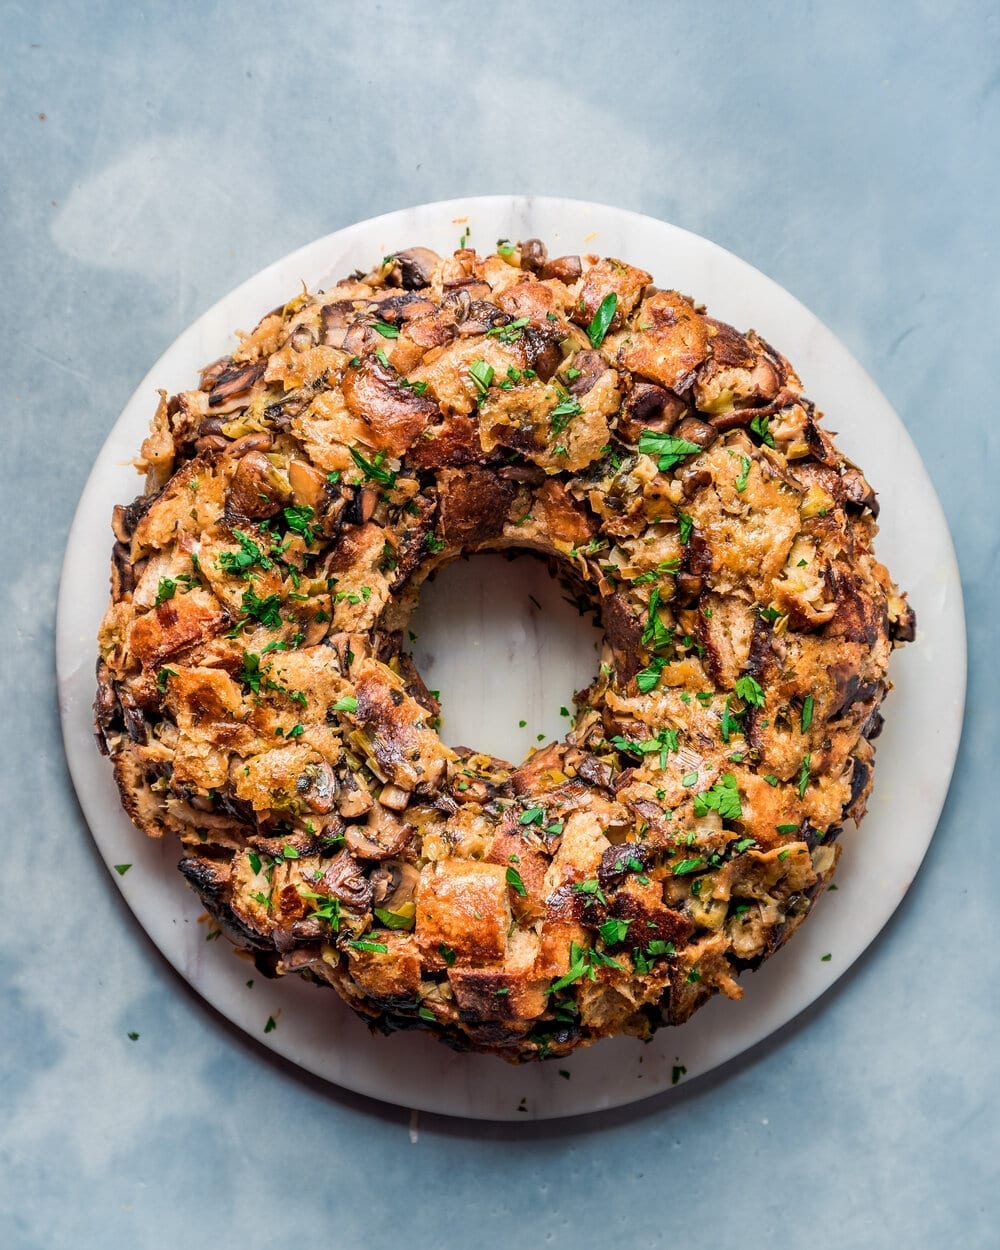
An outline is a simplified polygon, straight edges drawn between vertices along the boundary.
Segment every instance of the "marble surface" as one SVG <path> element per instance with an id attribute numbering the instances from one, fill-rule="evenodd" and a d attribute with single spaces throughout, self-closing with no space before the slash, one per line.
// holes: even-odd
<path id="1" fill-rule="evenodd" d="M 612 1235 L 637 1247 L 710 1239 L 715 1246 L 912 1246 L 994 1246 L 998 912 L 993 897 L 996 858 L 990 786 L 998 725 L 992 651 L 998 526 L 988 503 L 998 459 L 992 396 L 1000 285 L 994 233 L 1000 93 L 996 13 L 984 3 L 900 5 L 577 5 L 570 11 L 512 2 L 483 19 L 459 3 L 328 5 L 303 15 L 265 5 L 7 5 L 1 11 L 0 247 L 7 379 L 0 402 L 7 433 L 0 554 L 6 611 L 2 825 L 10 847 L 0 928 L 0 1212 L 3 1244 L 17 1247 L 265 1246 L 300 1239 L 424 1246 L 501 1246 L 520 1233 L 551 1247 L 601 1245 Z M 59 747 L 52 652 L 53 607 L 64 537 L 89 466 L 114 418 L 151 361 L 200 311 L 261 265 L 335 227 L 401 205 L 470 192 L 542 191 L 620 203 L 705 233 L 778 279 L 838 333 L 886 391 L 920 448 L 953 526 L 965 583 L 971 671 L 965 738 L 948 805 L 924 866 L 884 936 L 829 994 L 756 1051 L 664 1099 L 581 1120 L 538 1126 L 464 1124 L 383 1107 L 302 1076 L 223 1023 L 163 964 L 107 880 L 75 803 Z"/>

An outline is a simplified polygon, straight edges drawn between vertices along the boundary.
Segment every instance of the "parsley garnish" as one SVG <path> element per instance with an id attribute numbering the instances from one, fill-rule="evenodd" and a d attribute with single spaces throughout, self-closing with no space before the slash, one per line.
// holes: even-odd
<path id="1" fill-rule="evenodd" d="M 621 943 L 626 939 L 631 920 L 625 919 L 610 918 L 599 926 L 598 931 L 605 942 L 610 945 Z"/>
<path id="2" fill-rule="evenodd" d="M 770 418 L 766 415 L 760 415 L 752 419 L 750 426 L 751 431 L 758 436 L 763 444 L 774 449 L 775 444 L 773 437 L 769 431 Z"/>
<path id="3" fill-rule="evenodd" d="M 159 582 L 155 600 L 155 606 L 158 607 L 174 597 L 177 587 L 176 581 L 170 578 L 162 578 Z"/>
<path id="4" fill-rule="evenodd" d="M 275 1030 L 277 1026 L 277 1022 L 273 1016 L 269 1015 L 264 1028 L 264 1033 L 267 1034 Z"/>
<path id="5" fill-rule="evenodd" d="M 514 867 L 507 867 L 505 876 L 507 884 L 511 886 L 519 896 L 527 896 L 527 891 L 520 874 Z"/>
<path id="6" fill-rule="evenodd" d="M 236 552 L 227 551 L 221 552 L 218 558 L 219 567 L 229 575 L 248 576 L 248 570 L 256 565 L 265 571 L 273 568 L 273 562 L 253 539 L 242 530 L 234 530 L 233 534 L 240 546 L 240 550 Z"/>
<path id="7" fill-rule="evenodd" d="M 123 864 L 118 864 L 114 865 L 114 869 L 119 876 L 124 876 L 132 866 L 131 862 Z"/>
<path id="8" fill-rule="evenodd" d="M 741 460 L 741 472 L 737 477 L 735 483 L 735 488 L 738 493 L 742 493 L 746 488 L 752 462 L 750 458 L 744 456 L 740 458 Z"/>
<path id="9" fill-rule="evenodd" d="M 811 759 L 811 754 L 806 754 L 803 759 L 798 782 L 798 791 L 800 799 L 804 798 L 806 788 L 808 783 Z"/>
<path id="10" fill-rule="evenodd" d="M 351 456 L 358 468 L 360 468 L 366 480 L 371 480 L 390 487 L 394 486 L 397 477 L 396 473 L 381 467 L 385 456 L 385 451 L 377 452 L 373 462 L 369 462 L 358 450 L 353 447 L 349 449 Z"/>
<path id="11" fill-rule="evenodd" d="M 332 705 L 332 710 L 336 712 L 344 712 L 353 713 L 357 711 L 357 698 L 354 696 L 345 696 Z"/>
<path id="12" fill-rule="evenodd" d="M 751 675 L 745 675 L 738 678 L 735 684 L 735 692 L 737 696 L 750 706 L 763 707 L 765 703 L 765 694 L 758 682 Z"/>
<path id="13" fill-rule="evenodd" d="M 177 671 L 167 667 L 163 667 L 158 670 L 156 678 L 156 683 L 157 689 L 161 694 L 166 692 L 166 685 L 168 678 L 178 676 Z"/>
<path id="14" fill-rule="evenodd" d="M 494 378 L 494 369 L 484 359 L 478 359 L 469 366 L 468 372 L 473 381 L 479 395 L 482 396 L 486 394 Z"/>
<path id="15" fill-rule="evenodd" d="M 639 452 L 658 458 L 658 468 L 662 471 L 668 470 L 688 456 L 699 453 L 703 450 L 700 446 L 687 440 L 645 429 L 641 434 L 638 445 Z"/>
<path id="16" fill-rule="evenodd" d="M 617 295 L 614 291 L 604 296 L 587 328 L 587 335 L 592 347 L 596 349 L 601 345 L 612 322 L 617 309 Z"/>
<path id="17" fill-rule="evenodd" d="M 564 976 L 554 981 L 550 988 L 550 993 L 555 993 L 585 976 L 594 982 L 596 979 L 596 967 L 603 966 L 622 969 L 622 965 L 608 956 L 591 948 L 581 948 L 575 943 L 570 944 L 570 968 Z"/>
<path id="18" fill-rule="evenodd" d="M 241 667 L 237 674 L 237 679 L 254 693 L 259 695 L 261 684 L 260 656 L 252 652 L 244 651 Z"/>
<path id="19" fill-rule="evenodd" d="M 667 660 L 663 657 L 654 657 L 649 666 L 636 673 L 636 681 L 640 692 L 647 693 L 654 689 L 658 682 Z"/>
<path id="20" fill-rule="evenodd" d="M 520 818 L 520 824 L 524 825 L 541 824 L 544 818 L 544 807 L 536 806 L 527 809 L 523 812 Z"/>
<path id="21" fill-rule="evenodd" d="M 775 826 L 776 831 L 783 834 L 790 833 L 795 833 L 799 830 L 799 825 L 795 823 L 784 823 Z"/>
<path id="22" fill-rule="evenodd" d="M 678 511 L 679 538 L 682 544 L 687 545 L 690 539 L 693 528 L 693 519 L 690 515 Z"/>
<path id="23" fill-rule="evenodd" d="M 659 587 L 654 587 L 649 600 L 647 620 L 641 636 L 641 643 L 655 651 L 659 651 L 670 645 L 673 640 L 673 630 L 666 626 L 661 619 L 658 611 L 660 599 Z"/>
<path id="24" fill-rule="evenodd" d="M 310 505 L 293 506 L 284 507 L 283 514 L 287 528 L 301 535 L 308 546 L 313 543 L 315 535 L 314 527 L 310 523 L 315 516 L 315 511 Z"/>
<path id="25" fill-rule="evenodd" d="M 300 888 L 299 892 L 302 897 L 309 899 L 319 904 L 312 914 L 313 918 L 326 920 L 333 931 L 339 931 L 340 915 L 340 900 L 335 896 L 315 893 Z"/>
<path id="26" fill-rule="evenodd" d="M 347 945 L 358 950 L 379 953 L 388 953 L 388 946 L 384 943 L 359 939 L 349 939 Z"/>
<path id="27" fill-rule="evenodd" d="M 686 875 L 706 866 L 706 861 L 701 858 L 686 858 L 673 865 L 672 871 L 674 876 Z"/>
<path id="28" fill-rule="evenodd" d="M 280 628 L 281 624 L 280 610 L 281 600 L 279 594 L 273 594 L 261 599 L 252 588 L 248 588 L 243 594 L 241 604 L 243 619 L 239 624 L 244 623 L 247 618 L 255 619 L 265 626 L 272 629 Z"/>
<path id="29" fill-rule="evenodd" d="M 743 816 L 735 776 L 731 773 L 724 773 L 708 790 L 694 796 L 693 809 L 696 817 L 702 817 L 710 810 L 718 811 L 722 819 L 737 820 Z"/>
<path id="30" fill-rule="evenodd" d="M 389 339 L 394 339 L 398 338 L 399 331 L 395 326 L 379 320 L 374 321 L 374 327 L 382 337 Z"/>
<path id="31" fill-rule="evenodd" d="M 445 964 L 450 967 L 454 965 L 456 958 L 456 952 L 452 949 L 443 944 L 439 944 L 438 951 Z"/>
<path id="32" fill-rule="evenodd" d="M 814 706 L 814 698 L 811 694 L 805 697 L 802 708 L 800 722 L 802 734 L 808 731 L 812 722 Z"/>

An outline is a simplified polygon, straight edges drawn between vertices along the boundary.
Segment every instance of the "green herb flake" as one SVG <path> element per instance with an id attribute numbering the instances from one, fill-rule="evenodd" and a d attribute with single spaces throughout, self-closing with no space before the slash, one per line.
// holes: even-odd
<path id="1" fill-rule="evenodd" d="M 798 781 L 798 792 L 800 799 L 804 798 L 809 778 L 811 759 L 811 754 L 806 754 L 803 758 Z"/>
<path id="2" fill-rule="evenodd" d="M 601 345 L 616 314 L 618 298 L 616 292 L 611 292 L 603 297 L 586 331 L 591 345 L 595 349 Z"/>
<path id="3" fill-rule="evenodd" d="M 177 671 L 168 667 L 159 668 L 156 678 L 156 683 L 157 689 L 161 694 L 166 692 L 166 683 L 169 678 L 178 676 Z"/>
<path id="4" fill-rule="evenodd" d="M 468 373 L 472 380 L 480 397 L 486 394 L 494 379 L 494 368 L 481 358 L 471 364 L 468 369 Z"/>
<path id="5" fill-rule="evenodd" d="M 357 950 L 376 953 L 388 953 L 388 946 L 384 943 L 362 939 L 349 939 L 346 944 L 352 948 Z"/>
<path id="6" fill-rule="evenodd" d="M 119 876 L 124 876 L 132 866 L 131 862 L 130 863 L 118 864 L 114 865 L 114 869 Z"/>
<path id="7" fill-rule="evenodd" d="M 158 607 L 174 597 L 177 587 L 176 581 L 170 578 L 162 578 L 159 582 L 155 600 L 155 606 Z"/>
<path id="8" fill-rule="evenodd" d="M 659 471 L 667 471 L 687 457 L 699 453 L 703 450 L 700 446 L 687 440 L 645 429 L 641 434 L 638 445 L 639 452 L 657 458 Z"/>
<path id="9" fill-rule="evenodd" d="M 598 931 L 607 945 L 614 945 L 625 941 L 632 921 L 627 919 L 610 918 L 600 925 Z"/>
<path id="10" fill-rule="evenodd" d="M 707 866 L 706 861 L 701 858 L 686 858 L 673 865 L 672 872 L 674 876 L 680 876 L 689 874 Z"/>
<path id="11" fill-rule="evenodd" d="M 754 417 L 750 424 L 750 430 L 759 437 L 762 443 L 766 446 L 773 448 L 775 445 L 773 436 L 769 432 L 770 417 L 766 415 L 759 415 Z"/>
<path id="12" fill-rule="evenodd" d="M 309 505 L 293 506 L 284 507 L 283 514 L 288 529 L 302 536 L 307 546 L 313 543 L 315 536 L 315 529 L 310 523 L 315 517 L 315 510 Z"/>
<path id="13" fill-rule="evenodd" d="M 544 807 L 536 806 L 527 809 L 523 812 L 520 818 L 520 824 L 524 825 L 541 824 L 544 819 Z"/>
<path id="14" fill-rule="evenodd" d="M 438 952 L 446 965 L 450 967 L 454 965 L 456 958 L 456 952 L 452 949 L 443 944 L 439 944 L 438 948 Z"/>
<path id="15" fill-rule="evenodd" d="M 519 896 L 527 896 L 527 891 L 520 874 L 516 868 L 512 867 L 507 867 L 505 875 L 507 884 L 511 886 Z"/>
<path id="16" fill-rule="evenodd" d="M 383 337 L 387 339 L 394 339 L 398 338 L 399 332 L 395 326 L 379 320 L 374 321 L 374 329 Z"/>
<path id="17" fill-rule="evenodd" d="M 804 700 L 801 712 L 800 723 L 802 734 L 806 733 L 810 727 L 813 718 L 814 702 L 814 696 L 808 695 Z"/>
<path id="18" fill-rule="evenodd" d="M 821 956 L 821 962 L 830 962 L 832 959 L 832 953 L 827 953 Z"/>
<path id="19" fill-rule="evenodd" d="M 693 529 L 693 518 L 689 515 L 683 512 L 678 512 L 678 534 L 680 542 L 685 546 L 689 543 Z"/>
<path id="20" fill-rule="evenodd" d="M 374 911 L 375 918 L 386 928 L 392 930 L 409 930 L 413 928 L 415 923 L 415 915 L 402 913 L 376 907 Z"/>
<path id="21" fill-rule="evenodd" d="M 679 1064 L 672 1065 L 671 1085 L 676 1085 L 687 1072 L 686 1066 Z"/>
<path id="22" fill-rule="evenodd" d="M 357 698 L 354 696 L 346 696 L 332 705 L 332 711 L 339 712 L 355 713 L 357 710 Z"/>
<path id="23" fill-rule="evenodd" d="M 397 478 L 397 474 L 382 467 L 382 463 L 385 458 L 385 452 L 378 452 L 373 461 L 368 461 L 361 452 L 352 446 L 349 451 L 354 463 L 362 472 L 366 481 L 373 481 L 388 487 L 394 486 Z"/>
<path id="24" fill-rule="evenodd" d="M 135 1041 L 139 1040 L 140 1036 L 139 1032 L 133 1031 L 129 1031 L 127 1034 L 128 1039 L 134 1042 Z"/>
<path id="25" fill-rule="evenodd" d="M 743 675 L 736 680 L 735 687 L 735 692 L 738 698 L 742 699 L 746 704 L 757 707 L 763 707 L 765 703 L 765 693 L 757 681 L 751 675 Z"/>
<path id="26" fill-rule="evenodd" d="M 735 488 L 738 493 L 744 492 L 748 483 L 749 474 L 752 462 L 750 458 L 745 456 L 741 458 L 741 471 L 735 481 Z"/>
<path id="27" fill-rule="evenodd" d="M 708 790 L 696 795 L 693 801 L 693 809 L 696 817 L 702 817 L 710 810 L 716 810 L 724 820 L 737 820 L 742 818 L 742 810 L 736 780 L 732 773 L 724 773 Z"/>
<path id="28" fill-rule="evenodd" d="M 263 1030 L 265 1034 L 269 1034 L 276 1029 L 277 1023 L 273 1015 L 269 1015 L 266 1022 Z"/>

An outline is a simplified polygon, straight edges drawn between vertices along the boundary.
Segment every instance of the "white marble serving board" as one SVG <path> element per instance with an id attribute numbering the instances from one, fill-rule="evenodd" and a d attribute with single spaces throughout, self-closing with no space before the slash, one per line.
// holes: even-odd
<path id="1" fill-rule="evenodd" d="M 946 795 L 961 732 L 965 679 L 965 633 L 960 581 L 947 525 L 930 481 L 906 430 L 876 386 L 830 331 L 783 289 L 742 261 L 697 235 L 623 210 L 568 200 L 499 196 L 425 205 L 364 222 L 323 238 L 266 268 L 217 304 L 180 336 L 143 380 L 107 439 L 85 489 L 69 537 L 59 603 L 57 659 L 65 748 L 82 807 L 107 865 L 134 865 L 116 881 L 140 923 L 170 962 L 222 1014 L 285 1058 L 344 1087 L 405 1106 L 461 1116 L 513 1120 L 564 1116 L 625 1104 L 706 1072 L 761 1040 L 819 997 L 871 943 L 903 897 L 925 853 Z M 919 640 L 895 658 L 870 810 L 862 831 L 846 830 L 837 892 L 824 897 L 794 940 L 759 972 L 745 978 L 743 1002 L 713 1001 L 683 1028 L 662 1031 L 647 1046 L 628 1038 L 601 1043 L 565 1061 L 514 1068 L 490 1057 L 455 1054 L 423 1034 L 374 1037 L 332 994 L 296 980 L 263 981 L 225 942 L 207 942 L 200 903 L 176 873 L 177 845 L 146 841 L 121 812 L 109 765 L 96 753 L 91 732 L 95 635 L 106 602 L 111 507 L 134 496 L 140 483 L 128 464 L 141 442 L 160 387 L 172 391 L 193 386 L 199 367 L 229 350 L 234 328 L 246 328 L 304 283 L 314 289 L 409 244 L 451 251 L 467 228 L 471 244 L 490 251 L 499 237 L 545 239 L 552 253 L 594 251 L 642 264 L 660 285 L 677 287 L 706 303 L 713 315 L 759 332 L 790 358 L 848 454 L 859 461 L 881 497 L 883 527 L 877 549 L 917 608 Z M 539 736 L 561 736 L 573 690 L 588 682 L 595 668 L 594 630 L 573 613 L 539 561 L 486 556 L 452 566 L 428 589 L 414 621 L 416 658 L 429 685 L 442 690 L 445 740 L 520 759 Z"/>

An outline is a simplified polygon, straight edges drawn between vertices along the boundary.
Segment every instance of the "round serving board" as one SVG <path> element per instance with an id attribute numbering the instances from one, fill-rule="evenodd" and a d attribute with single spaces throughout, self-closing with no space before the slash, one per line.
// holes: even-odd
<path id="1" fill-rule="evenodd" d="M 962 592 L 949 531 L 931 482 L 905 428 L 877 387 L 832 333 L 779 285 L 720 247 L 682 229 L 620 209 L 563 199 L 501 196 L 448 201 L 395 212 L 335 232 L 270 265 L 216 304 L 180 336 L 148 373 L 118 419 L 94 465 L 70 531 L 58 604 L 57 661 L 64 742 L 78 798 L 108 868 L 130 862 L 128 873 L 113 876 L 140 924 L 179 973 L 229 1020 L 290 1061 L 343 1087 L 411 1108 L 468 1117 L 520 1120 L 564 1116 L 620 1106 L 692 1079 L 759 1042 L 818 998 L 872 942 L 904 896 L 928 847 L 947 792 L 961 732 L 966 665 Z M 97 629 L 107 602 L 112 505 L 131 500 L 142 485 L 131 465 L 162 389 L 172 392 L 196 386 L 199 367 L 231 350 L 235 328 L 246 329 L 301 287 L 321 288 L 393 251 L 419 244 L 450 253 L 467 231 L 470 245 L 491 252 L 499 238 L 542 238 L 552 254 L 590 252 L 620 257 L 652 271 L 656 283 L 694 295 L 717 318 L 757 331 L 790 359 L 847 455 L 858 461 L 881 497 L 879 553 L 917 610 L 918 640 L 894 657 L 872 798 L 863 830 L 846 829 L 837 892 L 824 896 L 794 939 L 757 973 L 743 977 L 744 1001 L 714 1000 L 682 1028 L 663 1030 L 647 1045 L 628 1038 L 603 1042 L 558 1063 L 513 1067 L 491 1057 L 454 1053 L 425 1035 L 374 1036 L 332 993 L 292 978 L 269 983 L 224 941 L 208 941 L 200 903 L 176 871 L 178 845 L 144 839 L 122 813 L 109 764 L 96 751 L 91 724 Z M 446 570 L 416 615 L 416 659 L 428 683 L 444 692 L 444 737 L 521 759 L 537 737 L 560 737 L 567 725 L 559 710 L 594 672 L 593 632 L 561 604 L 559 589 L 536 561 L 481 557 Z"/>

